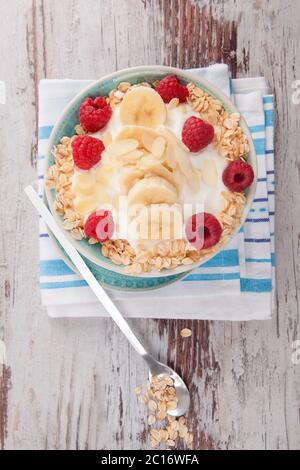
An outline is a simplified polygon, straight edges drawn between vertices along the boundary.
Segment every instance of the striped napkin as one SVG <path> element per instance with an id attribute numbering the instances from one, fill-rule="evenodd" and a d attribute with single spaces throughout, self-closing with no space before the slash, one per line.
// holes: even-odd
<path id="1" fill-rule="evenodd" d="M 205 69 L 198 69 L 191 72 L 206 78 L 232 97 L 250 127 L 258 157 L 258 179 L 257 190 L 252 209 L 242 229 L 222 252 L 187 276 L 182 280 L 158 290 L 139 293 L 108 290 L 111 296 L 124 314 L 129 317 L 204 319 L 221 320 L 239 320 L 270 319 L 273 307 L 274 275 L 274 153 L 273 145 L 274 111 L 273 97 L 269 92 L 264 78 L 250 78 L 231 80 L 227 65 L 217 64 Z M 42 301 L 51 317 L 80 317 L 105 316 L 106 313 L 84 281 L 65 264 L 57 247 L 49 237 L 44 222 L 40 218 L 40 282 Z M 46 145 L 55 121 L 62 110 L 77 93 L 92 81 L 86 80 L 42 80 L 40 84 L 39 97 L 39 144 L 38 167 L 39 191 L 42 195 Z"/>

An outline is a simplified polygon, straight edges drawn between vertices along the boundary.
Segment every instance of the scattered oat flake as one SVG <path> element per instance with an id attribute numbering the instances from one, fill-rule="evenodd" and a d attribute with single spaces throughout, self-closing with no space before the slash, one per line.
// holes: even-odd
<path id="1" fill-rule="evenodd" d="M 157 448 L 159 444 L 159 442 L 157 440 L 151 439 L 150 443 L 150 447 L 153 449 Z"/>
<path id="2" fill-rule="evenodd" d="M 175 445 L 175 441 L 170 439 L 169 438 L 166 442 L 167 445 L 171 447 L 174 447 Z"/>
<path id="3" fill-rule="evenodd" d="M 139 394 L 139 399 L 142 403 L 147 404 L 149 400 L 148 399 L 146 395 L 145 394 L 141 394 L 140 396 Z"/>
<path id="4" fill-rule="evenodd" d="M 136 395 L 140 395 L 142 390 L 141 391 L 141 387 L 137 386 L 138 387 L 135 387 L 134 391 Z"/>
<path id="5" fill-rule="evenodd" d="M 164 429 L 160 429 L 159 432 L 160 442 L 165 442 L 167 441 L 169 436 L 168 431 Z"/>
<path id="6" fill-rule="evenodd" d="M 158 430 L 156 429 L 152 429 L 151 428 L 150 433 L 153 439 L 156 439 L 154 440 L 160 441 L 160 435 Z"/>
<path id="7" fill-rule="evenodd" d="M 155 412 L 157 409 L 157 404 L 154 400 L 150 400 L 148 404 L 148 407 L 150 411 Z"/>
<path id="8" fill-rule="evenodd" d="M 150 415 L 148 418 L 148 423 L 150 427 L 152 425 L 155 424 L 156 420 L 156 417 L 154 415 Z"/>
<path id="9" fill-rule="evenodd" d="M 183 328 L 180 332 L 181 337 L 186 338 L 191 336 L 192 335 L 192 331 L 188 328 Z"/>

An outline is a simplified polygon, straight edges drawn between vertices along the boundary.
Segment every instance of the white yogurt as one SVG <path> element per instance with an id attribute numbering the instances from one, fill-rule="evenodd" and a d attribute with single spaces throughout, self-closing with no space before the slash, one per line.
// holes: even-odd
<path id="1" fill-rule="evenodd" d="M 177 202 L 183 206 L 188 205 L 193 209 L 183 210 L 184 222 L 191 215 L 190 211 L 195 212 L 195 208 L 198 207 L 200 211 L 205 211 L 217 215 L 221 209 L 221 192 L 227 190 L 222 181 L 222 174 L 227 164 L 226 160 L 220 157 L 211 144 L 203 150 L 197 153 L 190 153 L 189 157 L 192 164 L 195 168 L 201 171 L 205 160 L 212 160 L 215 162 L 217 174 L 217 185 L 213 188 L 204 183 L 201 178 L 198 193 L 193 193 L 189 186 L 184 183 Z M 164 126 L 173 132 L 176 137 L 181 140 L 182 129 L 185 121 L 192 115 L 199 117 L 199 114 L 194 112 L 187 104 L 183 113 L 179 108 L 167 109 L 167 118 Z M 96 138 L 102 139 L 103 134 L 110 132 L 114 140 L 123 127 L 120 118 L 120 108 L 116 107 L 109 122 L 102 130 L 90 135 Z M 124 170 L 121 169 L 118 173 L 113 175 L 110 183 L 107 189 L 112 200 L 116 197 L 121 194 L 120 176 Z M 133 247 L 137 248 L 138 243 L 135 239 L 134 234 L 129 228 L 127 238 Z M 157 242 L 147 241 L 147 248 L 154 249 Z M 76 169 L 73 178 L 73 187 L 77 177 L 82 172 Z M 118 210 L 115 206 L 113 210 L 114 217 L 119 218 Z M 98 165 L 91 169 L 90 173 L 96 172 Z M 118 233 L 115 233 L 113 238 L 119 238 Z M 89 214 L 84 214 L 85 220 Z M 75 203 L 78 201 L 78 196 L 76 196 Z M 127 218 L 127 225 L 129 226 L 129 221 Z"/>

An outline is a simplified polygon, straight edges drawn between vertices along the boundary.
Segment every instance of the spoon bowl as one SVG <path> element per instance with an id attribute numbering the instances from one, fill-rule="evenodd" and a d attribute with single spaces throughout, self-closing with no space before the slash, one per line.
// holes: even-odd
<path id="1" fill-rule="evenodd" d="M 176 391 L 176 395 L 178 399 L 178 404 L 176 409 L 170 410 L 169 409 L 167 413 L 172 416 L 178 417 L 183 416 L 187 412 L 190 405 L 190 396 L 189 391 L 186 385 L 183 380 L 173 369 L 162 363 L 153 358 L 150 354 L 145 354 L 144 359 L 147 363 L 149 367 L 149 381 L 153 376 L 157 376 L 164 375 L 169 376 L 174 382 L 174 387 Z"/>

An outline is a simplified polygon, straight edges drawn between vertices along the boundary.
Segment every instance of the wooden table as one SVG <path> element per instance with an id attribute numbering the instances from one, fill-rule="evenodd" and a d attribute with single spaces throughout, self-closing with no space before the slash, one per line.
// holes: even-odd
<path id="1" fill-rule="evenodd" d="M 300 449 L 300 366 L 292 363 L 293 341 L 300 339 L 299 322 L 300 165 L 299 152 L 300 105 L 292 102 L 292 84 L 300 75 L 299 47 L 300 37 L 300 5 L 298 0 L 214 0 L 208 1 L 170 0 L 0 0 L 1 31 L 0 78 L 6 85 L 6 105 L 0 104 L 1 164 L 0 312 L 0 352 L 6 347 L 6 356 L 0 377 L 0 446 L 7 449 L 147 449 L 146 415 L 143 406 L 137 406 L 133 390 L 146 374 L 145 367 L 109 319 L 74 320 L 50 320 L 41 306 L 38 279 L 37 216 L 24 199 L 23 188 L 36 177 L 38 98 L 38 83 L 41 78 L 96 78 L 118 69 L 140 64 L 164 64 L 185 67 L 201 66 L 220 61 L 228 62 L 234 76 L 265 75 L 276 95 L 276 165 L 277 179 L 276 238 L 277 264 L 277 311 L 272 321 L 244 323 L 201 321 L 132 321 L 134 328 L 146 339 L 149 346 L 184 375 L 192 392 L 192 418 L 196 449 Z M 177 342 L 179 331 L 184 325 L 193 329 L 192 343 Z"/>

